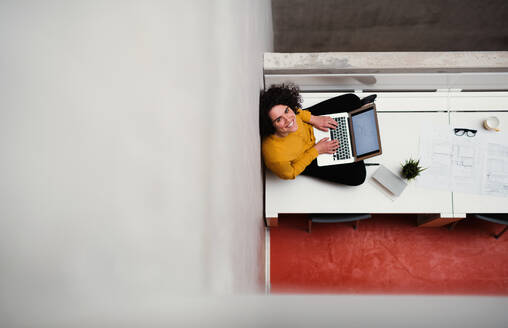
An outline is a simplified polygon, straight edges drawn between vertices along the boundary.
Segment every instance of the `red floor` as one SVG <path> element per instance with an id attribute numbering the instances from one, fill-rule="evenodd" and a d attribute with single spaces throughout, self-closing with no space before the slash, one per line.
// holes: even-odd
<path id="1" fill-rule="evenodd" d="M 490 234 L 502 230 L 503 226 L 478 220 L 461 221 L 452 232 L 445 228 L 419 228 L 415 226 L 415 217 L 411 215 L 376 215 L 371 219 L 360 222 L 359 230 L 355 231 L 350 223 L 313 224 L 312 233 L 308 234 L 306 217 L 293 215 L 279 218 L 279 227 L 270 229 L 270 249 L 271 289 L 272 293 L 405 294 L 439 294 L 508 295 L 508 231 L 496 241 Z"/>

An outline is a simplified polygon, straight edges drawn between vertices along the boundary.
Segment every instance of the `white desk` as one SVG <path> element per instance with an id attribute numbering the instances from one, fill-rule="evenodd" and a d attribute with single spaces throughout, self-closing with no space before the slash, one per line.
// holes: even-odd
<path id="1" fill-rule="evenodd" d="M 438 111 L 446 111 L 448 107 L 448 92 L 387 92 L 385 93 L 377 93 L 376 104 L 378 112 L 391 111 L 403 112 L 416 111 L 423 111 L 427 112 Z M 343 94 L 345 93 L 302 93 L 302 104 L 303 108 L 309 107 L 329 98 Z M 372 94 L 373 93 L 355 93 L 358 97 L 362 98 Z"/>
<path id="2" fill-rule="evenodd" d="M 370 177 L 378 166 L 367 166 L 367 180 L 362 186 L 352 187 L 325 182 L 309 177 L 299 176 L 294 180 L 282 180 L 267 170 L 266 179 L 266 218 L 277 218 L 279 214 L 288 213 L 438 213 L 445 218 L 464 217 L 466 213 L 489 212 L 508 213 L 508 198 L 455 193 L 418 187 L 411 181 L 401 196 L 395 199 L 388 197 Z M 497 109 L 504 106 L 508 110 L 508 93 L 482 93 L 482 99 L 476 99 L 472 93 L 446 92 L 409 92 L 399 93 L 379 93 L 376 99 L 383 151 L 381 156 L 368 159 L 365 163 L 380 163 L 397 173 L 400 168 L 400 163 L 411 157 L 419 158 L 419 129 L 421 124 L 449 124 L 451 118 L 454 126 L 460 124 L 483 131 L 479 125 L 484 117 L 495 115 L 508 125 L 508 112 L 498 113 L 450 112 L 450 110 Z M 303 109 L 341 93 L 303 93 Z M 362 97 L 368 94 L 357 94 Z"/>
<path id="3" fill-rule="evenodd" d="M 449 94 L 449 111 L 508 111 L 508 92 L 454 92 Z M 508 125 L 508 122 L 504 121 L 505 125 Z"/>
<path id="4" fill-rule="evenodd" d="M 451 191 L 431 191 L 418 187 L 411 182 L 401 196 L 394 200 L 386 195 L 377 184 L 369 178 L 378 166 L 367 166 L 367 178 L 365 184 L 355 187 L 345 186 L 321 181 L 310 177 L 300 176 L 293 180 L 283 180 L 267 171 L 266 184 L 266 217 L 277 217 L 279 213 L 356 213 L 360 212 L 375 213 L 441 213 L 445 216 L 452 213 Z M 394 172 L 400 171 L 400 163 L 411 157 L 418 158 L 419 127 L 415 129 L 414 122 L 422 122 L 448 124 L 448 113 L 387 113 L 379 112 L 378 116 L 383 150 L 383 155 L 369 159 L 367 163 L 380 163 Z"/>

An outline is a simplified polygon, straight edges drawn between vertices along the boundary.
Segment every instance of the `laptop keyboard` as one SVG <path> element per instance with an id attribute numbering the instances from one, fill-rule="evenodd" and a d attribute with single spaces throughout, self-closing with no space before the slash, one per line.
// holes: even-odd
<path id="1" fill-rule="evenodd" d="M 339 147 L 337 151 L 333 155 L 333 160 L 340 160 L 347 159 L 351 158 L 351 155 L 349 143 L 347 119 L 346 117 L 337 117 L 333 119 L 339 124 L 335 130 L 330 130 L 331 140 L 339 140 Z"/>

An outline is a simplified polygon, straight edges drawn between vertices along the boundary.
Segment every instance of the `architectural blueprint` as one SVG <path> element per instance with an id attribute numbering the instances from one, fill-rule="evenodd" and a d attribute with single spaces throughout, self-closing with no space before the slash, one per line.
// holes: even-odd
<path id="1" fill-rule="evenodd" d="M 508 144 L 501 144 L 488 142 L 487 147 L 487 155 L 485 161 L 485 175 L 482 184 L 482 192 L 483 194 L 508 196 Z"/>
<path id="2" fill-rule="evenodd" d="M 455 135 L 452 128 L 447 126 L 422 129 L 420 136 L 420 165 L 426 169 L 417 180 L 417 186 L 461 192 L 508 197 L 508 140 L 499 134 L 487 136 L 479 134 L 473 137 Z"/>

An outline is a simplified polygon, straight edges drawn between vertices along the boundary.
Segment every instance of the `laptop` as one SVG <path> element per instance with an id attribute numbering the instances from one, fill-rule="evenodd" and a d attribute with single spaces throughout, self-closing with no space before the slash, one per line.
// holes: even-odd
<path id="1" fill-rule="evenodd" d="M 368 103 L 357 109 L 348 113 L 340 113 L 325 115 L 331 117 L 338 122 L 338 127 L 325 132 L 314 128 L 314 134 L 317 142 L 326 137 L 332 140 L 339 139 L 339 147 L 336 153 L 332 154 L 320 154 L 317 158 L 317 162 L 318 166 L 324 166 L 351 163 L 382 154 L 382 150 L 376 108 L 375 103 Z"/>

